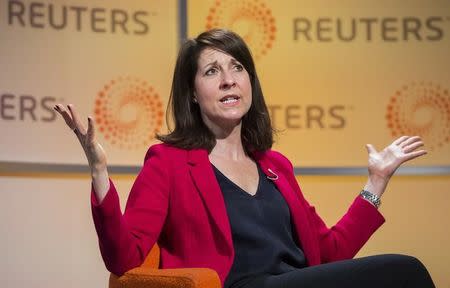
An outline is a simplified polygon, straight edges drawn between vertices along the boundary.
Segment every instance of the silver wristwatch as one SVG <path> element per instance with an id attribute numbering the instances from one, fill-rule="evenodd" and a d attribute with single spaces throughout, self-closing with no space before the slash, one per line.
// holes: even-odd
<path id="1" fill-rule="evenodd" d="M 367 200 L 370 202 L 378 209 L 381 204 L 381 202 L 380 197 L 368 191 L 364 190 L 363 189 L 360 193 L 360 196 L 366 200 Z"/>

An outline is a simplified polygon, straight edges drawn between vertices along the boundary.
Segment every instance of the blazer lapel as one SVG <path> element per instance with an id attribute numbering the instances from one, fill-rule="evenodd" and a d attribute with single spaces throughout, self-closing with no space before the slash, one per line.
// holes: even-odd
<path id="1" fill-rule="evenodd" d="M 223 237 L 217 237 L 216 240 L 219 241 L 225 239 L 225 246 L 231 251 L 233 251 L 233 247 L 231 234 L 231 230 L 225 205 L 222 193 L 209 160 L 207 151 L 202 149 L 188 150 L 188 163 L 190 166 L 190 175 L 198 191 L 204 202 L 204 205 L 209 213 L 217 229 L 217 230 Z"/>

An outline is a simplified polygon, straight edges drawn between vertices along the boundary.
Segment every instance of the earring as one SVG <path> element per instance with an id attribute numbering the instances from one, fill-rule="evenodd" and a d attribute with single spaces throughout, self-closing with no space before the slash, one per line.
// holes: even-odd
<path id="1" fill-rule="evenodd" d="M 193 98 L 193 102 L 197 104 L 198 102 L 196 98 Z"/>

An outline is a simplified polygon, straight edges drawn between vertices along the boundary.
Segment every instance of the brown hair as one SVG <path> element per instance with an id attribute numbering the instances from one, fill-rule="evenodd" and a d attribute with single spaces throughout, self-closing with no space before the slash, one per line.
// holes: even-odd
<path id="1" fill-rule="evenodd" d="M 247 153 L 251 151 L 264 151 L 270 149 L 273 143 L 273 132 L 268 111 L 250 51 L 242 38 L 232 31 L 221 29 L 215 29 L 201 33 L 197 38 L 187 40 L 180 49 L 175 67 L 170 97 L 167 109 L 166 119 L 169 127 L 169 114 L 174 122 L 174 129 L 166 135 L 157 135 L 157 139 L 165 143 L 184 149 L 204 148 L 210 152 L 217 142 L 214 135 L 202 120 L 199 105 L 193 102 L 195 86 L 194 82 L 200 53 L 206 48 L 210 48 L 222 51 L 232 56 L 243 65 L 249 74 L 252 88 L 252 105 L 242 120 L 242 130 L 241 130 L 243 145 Z"/>

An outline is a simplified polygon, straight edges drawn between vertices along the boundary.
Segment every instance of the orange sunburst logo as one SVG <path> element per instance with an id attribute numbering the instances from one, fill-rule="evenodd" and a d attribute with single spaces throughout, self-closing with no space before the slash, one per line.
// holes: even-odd
<path id="1" fill-rule="evenodd" d="M 154 140 L 155 133 L 159 132 L 162 126 L 164 113 L 163 110 L 163 104 L 160 97 L 153 87 L 145 81 L 135 77 L 122 77 L 112 80 L 101 89 L 96 96 L 94 109 L 95 121 L 99 127 L 98 129 L 107 141 L 111 144 L 122 149 L 132 149 L 146 147 Z"/>
<path id="2" fill-rule="evenodd" d="M 387 107 L 386 119 L 393 136 L 408 135 L 420 135 L 431 150 L 442 147 L 450 142 L 450 95 L 448 90 L 437 84 L 422 81 L 422 82 L 414 82 L 408 85 L 404 85 L 401 89 L 397 90 L 391 98 Z"/>
<path id="3" fill-rule="evenodd" d="M 273 17 L 272 12 L 263 1 L 259 0 L 249 1 L 251 0 L 216 0 L 210 9 L 206 21 L 206 29 L 209 30 L 213 28 L 227 28 L 239 34 L 249 46 L 256 60 L 267 54 L 272 47 L 276 37 L 276 31 L 275 18 Z"/>

